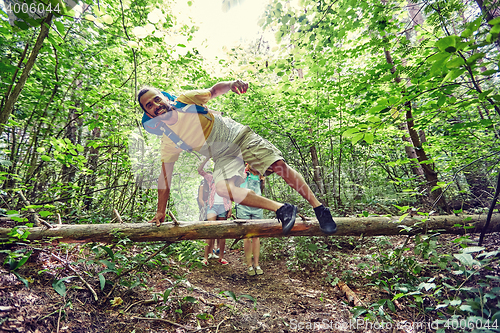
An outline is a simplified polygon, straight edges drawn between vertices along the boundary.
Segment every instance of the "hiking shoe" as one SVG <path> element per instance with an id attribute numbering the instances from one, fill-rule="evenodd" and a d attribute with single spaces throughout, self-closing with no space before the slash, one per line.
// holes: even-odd
<path id="1" fill-rule="evenodd" d="M 219 256 L 213 253 L 211 253 L 208 255 L 208 259 L 214 258 L 215 259 L 219 259 Z"/>
<path id="2" fill-rule="evenodd" d="M 329 208 L 325 207 L 321 205 L 315 208 L 314 209 L 315 213 L 320 225 L 320 228 L 324 233 L 329 235 L 334 233 L 337 231 L 337 227 L 331 215 Z"/>
<path id="3" fill-rule="evenodd" d="M 204 260 L 203 258 L 202 263 L 204 266 L 208 266 L 208 262 L 205 258 Z"/>
<path id="4" fill-rule="evenodd" d="M 248 266 L 247 273 L 250 276 L 254 276 L 256 273 L 253 267 L 254 266 L 250 266 L 249 268 Z"/>
<path id="5" fill-rule="evenodd" d="M 256 268 L 255 266 L 255 272 L 257 275 L 261 275 L 263 274 L 263 270 L 259 267 L 261 266 L 257 266 Z"/>
<path id="6" fill-rule="evenodd" d="M 286 235 L 290 232 L 294 225 L 296 217 L 297 211 L 297 207 L 293 205 L 286 203 L 276 211 L 277 218 L 282 224 L 282 232 L 285 236 Z"/>
<path id="7" fill-rule="evenodd" d="M 224 259 L 219 259 L 219 263 L 221 263 L 223 265 L 227 265 L 230 263 Z"/>

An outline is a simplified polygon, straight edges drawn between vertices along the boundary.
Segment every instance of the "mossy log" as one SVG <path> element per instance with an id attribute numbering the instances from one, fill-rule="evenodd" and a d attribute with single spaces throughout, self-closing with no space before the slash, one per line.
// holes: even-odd
<path id="1" fill-rule="evenodd" d="M 280 223 L 275 219 L 265 219 L 263 220 L 229 220 L 190 222 L 179 221 L 180 225 L 175 225 L 169 221 L 157 227 L 153 224 L 145 223 L 80 224 L 76 225 L 56 224 L 51 228 L 41 227 L 29 228 L 28 240 L 35 240 L 70 243 L 78 243 L 95 242 L 112 243 L 122 238 L 127 238 L 135 242 L 192 240 L 209 238 L 236 239 L 258 237 L 283 237 Z M 466 216 L 445 215 L 429 217 L 426 222 L 422 216 L 414 217 L 407 217 L 401 221 L 396 217 L 380 216 L 358 217 L 341 217 L 335 218 L 339 229 L 334 236 L 362 236 L 397 235 L 419 234 L 429 232 L 437 232 L 445 234 L 460 234 L 481 232 L 486 222 L 486 215 L 474 215 Z M 294 227 L 288 236 L 323 236 L 316 219 L 303 220 L 298 217 Z M 500 214 L 493 214 L 488 232 L 500 232 Z M 9 228 L 0 228 L 0 239 L 4 240 L 8 238 Z"/>

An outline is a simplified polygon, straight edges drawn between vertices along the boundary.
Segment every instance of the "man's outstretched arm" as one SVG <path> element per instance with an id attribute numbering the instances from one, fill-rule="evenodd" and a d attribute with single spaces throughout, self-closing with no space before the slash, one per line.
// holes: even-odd
<path id="1" fill-rule="evenodd" d="M 158 181 L 158 200 L 157 211 L 154 217 L 149 223 L 155 223 L 158 227 L 165 219 L 165 214 L 170 192 L 170 186 L 175 162 L 170 163 L 162 163 L 161 172 Z"/>
<path id="2" fill-rule="evenodd" d="M 216 84 L 209 89 L 211 93 L 211 98 L 214 98 L 224 94 L 230 91 L 232 91 L 238 94 L 245 93 L 246 93 L 249 84 L 241 80 L 236 80 L 234 81 L 226 81 L 220 82 Z"/>

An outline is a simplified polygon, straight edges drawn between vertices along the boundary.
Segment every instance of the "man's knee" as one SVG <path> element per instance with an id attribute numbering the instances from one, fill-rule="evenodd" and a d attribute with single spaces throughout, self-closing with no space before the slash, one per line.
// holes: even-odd
<path id="1" fill-rule="evenodd" d="M 223 180 L 221 181 L 220 181 L 215 184 L 216 190 L 216 192 L 219 196 L 229 198 L 229 195 L 230 185 L 227 181 Z"/>
<path id="2" fill-rule="evenodd" d="M 282 173 L 289 168 L 289 167 L 284 160 L 279 160 L 275 162 L 270 166 L 273 171 L 274 172 L 278 174 Z"/>

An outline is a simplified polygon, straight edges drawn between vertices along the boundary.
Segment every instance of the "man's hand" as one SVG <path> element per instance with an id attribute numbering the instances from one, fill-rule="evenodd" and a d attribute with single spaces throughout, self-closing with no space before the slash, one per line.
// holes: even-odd
<path id="1" fill-rule="evenodd" d="M 155 223 L 158 228 L 163 221 L 164 223 L 165 217 L 165 213 L 163 213 L 157 212 L 154 217 L 149 223 Z"/>
<path id="2" fill-rule="evenodd" d="M 248 88 L 248 83 L 245 82 L 241 80 L 236 80 L 230 84 L 230 90 L 238 94 L 246 93 Z"/>

